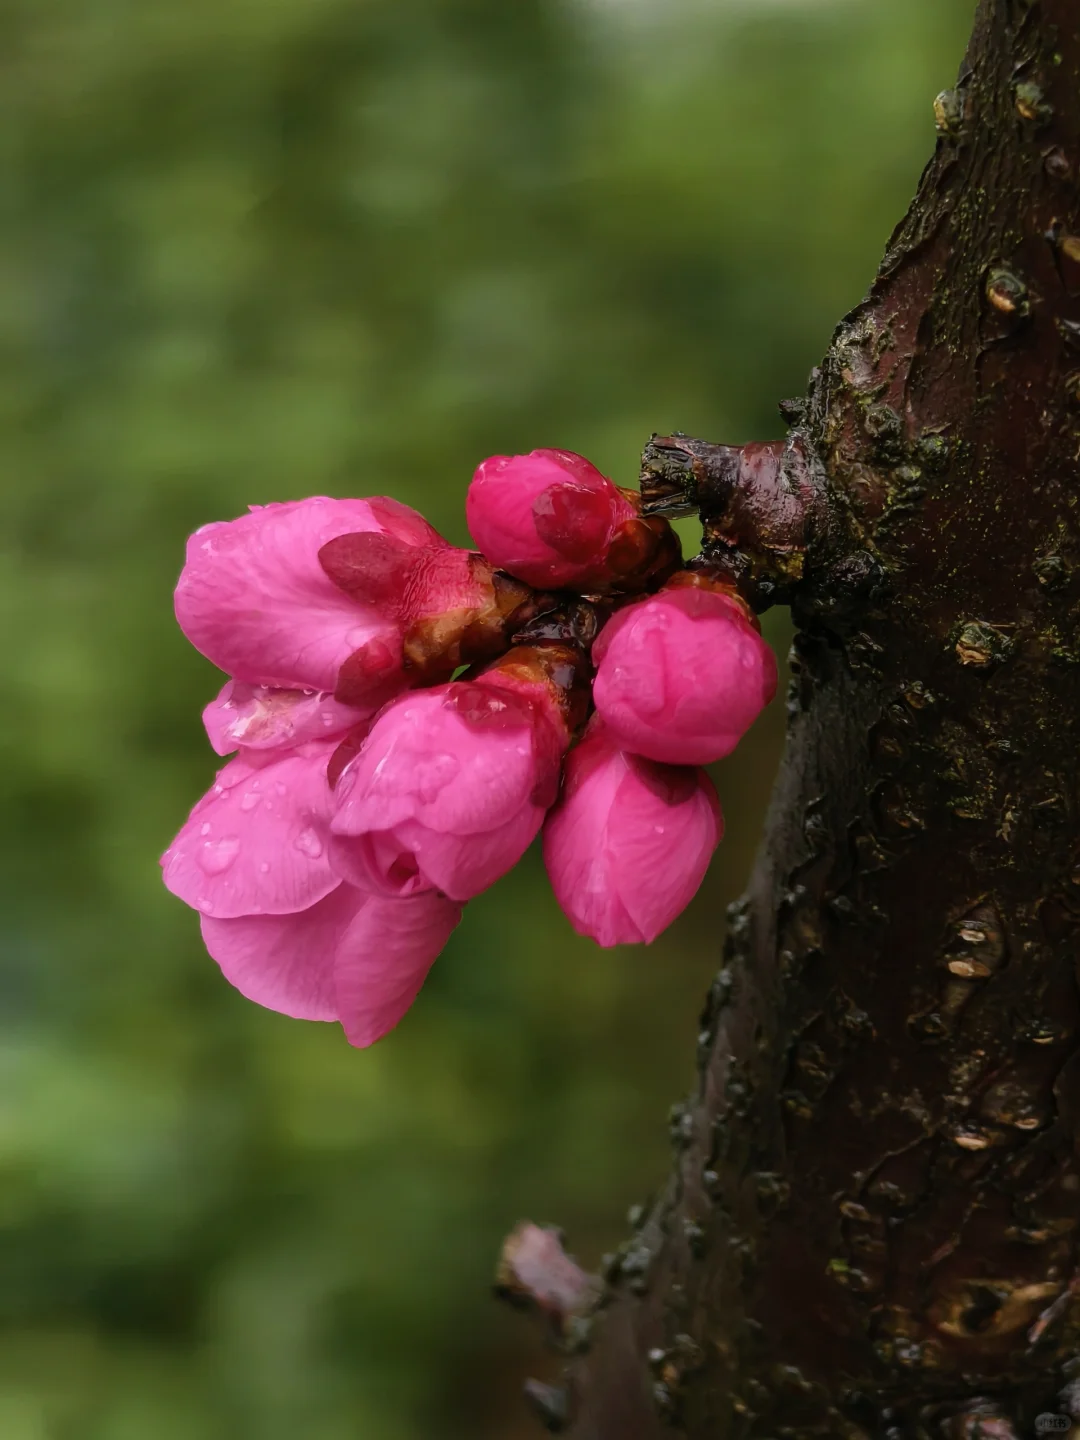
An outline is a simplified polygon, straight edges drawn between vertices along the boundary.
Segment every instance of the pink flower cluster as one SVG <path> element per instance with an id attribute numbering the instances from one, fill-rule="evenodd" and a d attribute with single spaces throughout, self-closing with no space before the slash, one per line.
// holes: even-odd
<path id="1" fill-rule="evenodd" d="M 257 1003 L 299 1018 L 339 1021 L 353 1045 L 370 1045 L 402 1018 L 469 901 L 512 867 L 542 828 L 544 857 L 556 896 L 577 931 L 605 945 L 652 941 L 693 898 L 722 833 L 721 807 L 701 766 L 729 753 L 776 688 L 776 664 L 740 597 L 706 573 L 680 571 L 677 541 L 664 521 L 642 519 L 636 502 L 581 457 L 557 450 L 485 461 L 471 484 L 466 513 L 479 553 L 449 546 L 420 515 L 390 499 L 314 499 L 257 507 L 235 521 L 207 525 L 192 536 L 176 593 L 176 618 L 191 643 L 232 678 L 203 714 L 211 746 L 228 760 L 163 857 L 165 885 L 200 914 L 205 944 L 231 984 Z M 590 611 L 596 643 L 564 619 L 568 604 Z"/>

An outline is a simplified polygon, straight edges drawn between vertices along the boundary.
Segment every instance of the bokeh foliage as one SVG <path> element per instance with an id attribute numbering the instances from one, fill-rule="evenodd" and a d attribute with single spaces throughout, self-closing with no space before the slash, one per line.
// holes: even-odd
<path id="1" fill-rule="evenodd" d="M 837 317 L 860 297 L 933 143 L 931 99 L 956 73 L 972 0 L 860 0 L 738 5 L 726 0 L 8 0 L 2 5 L 0 331 L 5 482 L 0 493 L 0 623 L 3 629 L 0 1083 L 0 1436 L 7 1440 L 459 1440 L 530 1434 L 515 1393 L 534 1338 L 486 1293 L 499 1237 L 522 1215 L 560 1220 L 587 1261 L 621 1236 L 624 1208 L 666 1174 L 666 1105 L 691 1083 L 696 1010 L 717 959 L 724 907 L 748 872 L 783 725 L 778 704 L 720 776 L 730 833 L 700 899 L 669 935 L 648 950 L 603 953 L 569 933 L 534 857 L 475 904 L 402 1028 L 370 1052 L 351 1052 L 336 1028 L 295 1023 L 251 1007 L 225 985 L 199 946 L 195 918 L 161 890 L 155 859 L 213 772 L 197 714 L 219 680 L 174 629 L 169 600 L 188 530 L 257 502 L 316 493 L 395 493 L 463 542 L 462 495 L 473 465 L 489 453 L 551 445 L 580 449 L 628 484 L 649 431 L 679 428 L 730 441 L 779 434 L 775 399 L 799 392 Z"/>

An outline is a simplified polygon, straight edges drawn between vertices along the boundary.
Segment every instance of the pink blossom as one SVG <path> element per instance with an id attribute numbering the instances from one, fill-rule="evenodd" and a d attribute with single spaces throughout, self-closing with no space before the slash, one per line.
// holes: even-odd
<path id="1" fill-rule="evenodd" d="M 636 510 L 619 489 L 587 460 L 570 451 L 539 449 L 527 455 L 491 457 L 476 470 L 466 500 L 467 523 L 474 540 L 492 564 L 538 587 L 588 587 L 601 579 L 607 551 L 619 527 L 636 516 Z"/>
<path id="2" fill-rule="evenodd" d="M 721 811 L 713 784 L 703 770 L 665 765 L 622 751 L 595 716 L 583 741 L 567 756 L 563 794 L 544 825 L 544 860 L 557 899 L 576 931 L 606 946 L 653 941 L 681 912 L 697 892 L 724 829 Z"/>
<path id="3" fill-rule="evenodd" d="M 460 902 L 479 894 L 514 865 L 535 836 L 557 792 L 560 759 L 568 739 L 560 711 L 545 684 L 517 684 L 512 676 L 492 671 L 469 683 L 458 682 L 408 693 L 379 714 L 359 754 L 343 771 L 335 791 L 333 863 L 348 881 L 381 894 L 412 895 L 435 889 Z"/>
<path id="4" fill-rule="evenodd" d="M 341 878 L 332 870 L 328 853 L 331 794 L 325 773 L 335 742 L 311 742 L 292 750 L 245 751 L 230 760 L 220 771 L 212 788 L 198 803 L 162 859 L 166 887 L 193 908 L 217 918 L 292 914 L 310 907 L 337 887 Z"/>
<path id="5" fill-rule="evenodd" d="M 460 918 L 460 907 L 434 893 L 401 900 L 373 896 L 344 883 L 331 865 L 329 823 L 332 805 L 326 765 L 336 747 L 334 740 L 305 743 L 292 750 L 245 751 L 227 763 L 162 858 L 166 887 L 201 912 L 204 941 L 229 981 L 256 1003 L 303 1019 L 340 1020 L 351 1043 L 367 1046 L 395 1025 L 415 997 L 428 970 Z"/>
<path id="6" fill-rule="evenodd" d="M 245 997 L 267 1008 L 298 1018 L 341 1022 L 350 1043 L 361 1048 L 375 1042 L 396 1025 L 414 1001 L 429 970 L 460 919 L 461 907 L 433 892 L 402 899 L 385 899 L 342 884 L 301 913 L 221 919 L 203 915 L 202 931 L 205 944 L 225 976 Z"/>
<path id="7" fill-rule="evenodd" d="M 384 670 L 392 669 L 395 657 L 400 665 L 400 629 L 374 605 L 355 600 L 331 580 L 320 562 L 320 550 L 329 542 L 346 533 L 365 532 L 387 537 L 395 546 L 412 547 L 445 544 L 421 516 L 390 499 L 342 500 L 319 497 L 256 508 L 235 520 L 207 525 L 192 536 L 175 596 L 177 620 L 191 643 L 232 678 L 250 686 L 334 692 L 341 665 L 357 650 L 374 645 Z"/>
<path id="8" fill-rule="evenodd" d="M 693 586 L 667 588 L 616 613 L 602 630 L 592 650 L 597 672 L 594 687 L 594 703 L 615 741 L 627 749 L 663 763 L 705 765 L 729 753 L 776 691 L 777 675 L 774 654 L 754 628 L 738 601 L 723 593 Z"/>

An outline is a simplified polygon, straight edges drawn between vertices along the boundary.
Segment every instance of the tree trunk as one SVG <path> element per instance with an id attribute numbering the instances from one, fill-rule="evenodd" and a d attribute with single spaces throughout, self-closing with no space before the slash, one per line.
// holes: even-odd
<path id="1" fill-rule="evenodd" d="M 656 508 L 694 499 L 704 512 L 707 555 L 738 573 L 758 600 L 790 599 L 797 624 L 788 744 L 750 893 L 732 912 L 725 958 L 702 1017 L 700 1089 L 674 1121 L 678 1161 L 669 1187 L 607 1271 L 605 1295 L 567 1375 L 568 1432 L 578 1440 L 644 1440 L 680 1427 L 693 1437 L 1029 1435 L 1039 1412 L 1080 1413 L 1068 1380 L 1080 1346 L 1079 1205 L 1080 1008 L 1075 971 L 1080 915 L 1080 484 L 1080 7 L 1075 0 L 983 0 L 957 90 L 938 98 L 938 148 L 867 299 L 841 323 L 805 402 L 787 406 L 789 445 L 730 450 L 674 437 L 649 447 L 642 486 Z"/>

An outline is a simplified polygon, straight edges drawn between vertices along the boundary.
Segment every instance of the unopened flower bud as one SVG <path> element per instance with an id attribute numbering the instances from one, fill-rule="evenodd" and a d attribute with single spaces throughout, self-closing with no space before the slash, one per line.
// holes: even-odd
<path id="1" fill-rule="evenodd" d="M 591 652 L 598 669 L 593 691 L 596 707 L 614 740 L 625 749 L 668 764 L 706 765 L 729 753 L 775 693 L 777 678 L 775 657 L 758 632 L 746 605 L 730 589 L 682 572 L 666 588 L 617 612 L 602 630 Z"/>

